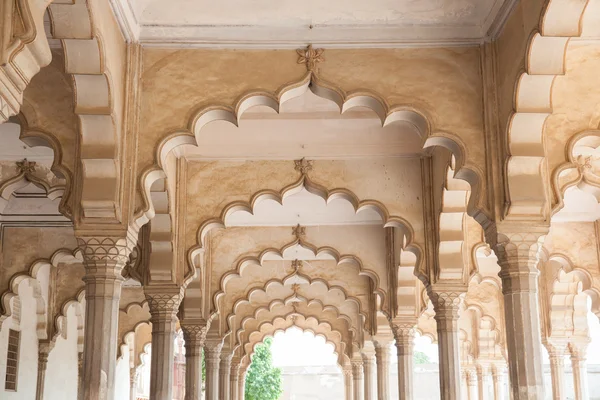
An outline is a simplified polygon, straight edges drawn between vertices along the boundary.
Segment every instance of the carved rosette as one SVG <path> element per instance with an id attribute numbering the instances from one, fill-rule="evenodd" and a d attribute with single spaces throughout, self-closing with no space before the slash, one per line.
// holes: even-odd
<path id="1" fill-rule="evenodd" d="M 208 331 L 206 323 L 202 324 L 181 324 L 181 328 L 183 332 L 183 336 L 185 341 L 186 351 L 186 356 L 199 356 L 206 340 L 206 336 Z"/>

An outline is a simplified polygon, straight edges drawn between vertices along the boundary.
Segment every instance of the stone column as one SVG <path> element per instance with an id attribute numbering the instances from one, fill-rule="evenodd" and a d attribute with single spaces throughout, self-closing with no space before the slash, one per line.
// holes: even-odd
<path id="1" fill-rule="evenodd" d="M 375 352 L 377 367 L 377 386 L 378 400 L 390 400 L 389 373 L 389 342 L 381 342 L 377 341 L 375 344 Z"/>
<path id="2" fill-rule="evenodd" d="M 364 352 L 362 356 L 363 356 L 364 382 L 364 400 L 376 400 L 377 396 L 376 391 L 377 386 L 375 380 L 376 367 L 375 354 L 370 352 Z"/>
<path id="3" fill-rule="evenodd" d="M 185 343 L 186 356 L 185 385 L 185 400 L 200 400 L 202 395 L 202 347 L 203 349 L 206 333 L 206 321 L 181 321 L 181 326 Z"/>
<path id="4" fill-rule="evenodd" d="M 478 393 L 478 397 L 480 400 L 484 400 L 486 397 L 487 388 L 488 384 L 489 370 L 488 366 L 479 364 L 477 367 L 477 371 Z"/>
<path id="5" fill-rule="evenodd" d="M 84 400 L 83 395 L 85 394 L 83 393 L 84 389 L 83 372 L 84 354 L 83 351 L 79 351 L 78 354 L 78 377 L 77 398 L 79 400 Z"/>
<path id="6" fill-rule="evenodd" d="M 223 345 L 221 341 L 205 341 L 204 351 L 206 368 L 206 393 L 205 400 L 220 400 L 219 395 L 219 373 L 221 349 Z"/>
<path id="7" fill-rule="evenodd" d="M 352 361 L 353 390 L 353 400 L 364 400 L 364 393 L 365 389 L 364 382 L 364 376 L 363 363 L 362 359 L 357 359 Z"/>
<path id="8" fill-rule="evenodd" d="M 45 378 L 47 367 L 48 355 L 50 350 L 49 346 L 49 342 L 45 341 L 39 342 L 38 353 L 38 366 L 37 375 L 36 396 L 36 400 L 43 400 L 44 396 Z"/>
<path id="9" fill-rule="evenodd" d="M 461 371 L 461 393 L 463 394 L 461 398 L 464 400 L 468 400 L 468 395 L 469 391 L 468 390 L 468 375 L 464 368 L 462 368 Z"/>
<path id="10" fill-rule="evenodd" d="M 586 400 L 589 398 L 588 385 L 588 378 L 586 362 L 586 353 L 588 342 L 576 345 L 572 343 L 570 346 L 571 360 L 573 375 L 575 400 Z"/>
<path id="11" fill-rule="evenodd" d="M 547 345 L 550 362 L 552 386 L 552 400 L 565 400 L 565 390 L 564 373 L 565 375 L 564 364 L 565 350 L 564 348 L 551 345 Z"/>
<path id="12" fill-rule="evenodd" d="M 477 373 L 473 370 L 467 370 L 466 372 L 467 376 L 468 394 L 468 399 L 471 400 L 479 400 L 478 398 L 478 394 Z"/>
<path id="13" fill-rule="evenodd" d="M 495 365 L 492 369 L 492 375 L 494 390 L 494 400 L 505 400 L 504 389 L 504 385 L 505 367 Z"/>
<path id="14" fill-rule="evenodd" d="M 245 398 L 245 389 L 246 377 L 247 369 L 246 369 L 242 367 L 240 369 L 239 375 L 239 379 L 238 383 L 239 385 L 238 400 L 244 400 Z"/>
<path id="15" fill-rule="evenodd" d="M 151 365 L 150 388 L 150 400 L 173 400 L 173 382 L 175 347 L 174 343 L 178 309 L 183 296 L 183 288 L 174 287 L 162 288 L 148 286 L 144 289 L 150 310 L 152 327 L 152 348 Z"/>
<path id="16" fill-rule="evenodd" d="M 117 353 L 118 317 L 121 288 L 123 280 L 122 270 L 128 260 L 133 244 L 137 238 L 128 239 L 124 237 L 99 237 L 81 236 L 77 238 L 79 247 L 82 251 L 85 270 L 84 280 L 85 284 L 86 307 L 85 316 L 83 381 L 85 381 L 83 399 L 88 400 L 113 400 L 115 391 L 115 373 Z"/>
<path id="17" fill-rule="evenodd" d="M 231 371 L 232 353 L 222 353 L 220 358 L 219 377 L 219 400 L 230 400 L 230 377 Z"/>
<path id="18" fill-rule="evenodd" d="M 350 366 L 346 366 L 342 368 L 342 369 L 344 380 L 344 382 L 345 400 L 353 400 L 353 386 L 352 367 Z"/>
<path id="19" fill-rule="evenodd" d="M 406 324 L 393 325 L 392 329 L 394 333 L 395 342 L 397 350 L 398 364 L 398 398 L 402 400 L 409 400 L 413 398 L 413 374 L 414 370 L 413 363 L 414 329 L 415 323 L 410 323 Z"/>
<path id="20" fill-rule="evenodd" d="M 230 400 L 239 400 L 239 382 L 240 368 L 240 364 L 241 358 L 236 356 L 232 358 L 231 364 L 230 381 L 229 389 L 230 393 Z"/>
<path id="21" fill-rule="evenodd" d="M 430 286 L 427 291 L 434 307 L 437 326 L 438 340 L 438 346 L 440 366 L 439 376 L 440 380 L 440 392 L 442 400 L 461 400 L 461 389 L 460 348 L 458 335 L 459 331 L 458 324 L 459 311 L 462 300 L 461 295 L 463 293 L 460 289 L 451 290 L 439 288 L 434 288 Z"/>
<path id="22" fill-rule="evenodd" d="M 137 367 L 132 367 L 134 368 L 130 368 L 130 400 L 137 400 L 137 390 L 138 376 Z"/>
<path id="23" fill-rule="evenodd" d="M 521 226 L 520 232 L 507 233 L 498 235 L 498 244 L 494 247 L 501 270 L 499 274 L 502 281 L 506 327 L 508 364 L 511 393 L 513 400 L 544 399 L 543 368 L 541 362 L 541 335 L 539 315 L 538 288 L 538 251 L 541 247 L 541 238 L 547 233 L 548 227 Z"/>

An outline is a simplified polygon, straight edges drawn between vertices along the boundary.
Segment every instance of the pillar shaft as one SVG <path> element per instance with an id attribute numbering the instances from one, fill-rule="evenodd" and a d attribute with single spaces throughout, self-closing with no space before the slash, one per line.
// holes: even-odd
<path id="1" fill-rule="evenodd" d="M 573 374 L 574 384 L 574 390 L 575 400 L 586 400 L 589 398 L 588 387 L 588 378 L 585 354 L 585 350 L 575 350 L 571 349 L 571 361 Z"/>
<path id="2" fill-rule="evenodd" d="M 489 372 L 488 368 L 478 364 L 477 369 L 477 374 L 478 392 L 478 396 L 479 400 L 484 400 L 486 396 L 486 387 L 488 383 L 488 380 Z"/>
<path id="3" fill-rule="evenodd" d="M 245 394 L 246 374 L 246 370 L 242 371 L 240 371 L 238 384 L 239 384 L 238 400 L 244 400 L 245 398 Z"/>
<path id="4" fill-rule="evenodd" d="M 461 400 L 461 386 L 460 351 L 458 333 L 458 324 L 459 310 L 461 302 L 460 292 L 456 291 L 436 291 L 429 289 L 429 296 L 433 303 L 435 312 L 435 318 L 437 325 L 439 358 L 441 367 L 439 372 L 440 386 L 441 400 Z"/>
<path id="5" fill-rule="evenodd" d="M 221 358 L 219 372 L 219 400 L 230 400 L 230 381 L 232 354 L 221 354 Z"/>
<path id="6" fill-rule="evenodd" d="M 365 391 L 364 382 L 364 373 L 363 361 L 352 361 L 353 390 L 353 400 L 364 400 L 364 389 Z"/>
<path id="7" fill-rule="evenodd" d="M 84 355 L 83 351 L 79 351 L 78 354 L 78 377 L 77 398 L 79 400 L 83 400 L 84 383 L 83 378 L 83 371 Z"/>
<path id="8" fill-rule="evenodd" d="M 345 399 L 348 400 L 353 400 L 353 384 L 352 369 L 350 368 L 343 368 L 344 383 Z"/>
<path id="9" fill-rule="evenodd" d="M 232 361 L 230 377 L 230 383 L 229 387 L 230 395 L 230 400 L 239 400 L 239 380 L 240 376 L 239 371 L 240 368 L 239 357 L 235 357 Z"/>
<path id="10" fill-rule="evenodd" d="M 206 332 L 206 323 L 193 323 L 189 324 L 182 320 L 181 326 L 185 343 L 186 356 L 185 387 L 185 400 L 200 400 L 202 395 L 202 350 L 204 343 Z"/>
<path id="11" fill-rule="evenodd" d="M 541 363 L 541 335 L 538 304 L 538 284 L 537 253 L 541 247 L 540 238 L 548 231 L 534 226 L 523 227 L 522 233 L 499 234 L 499 244 L 495 248 L 501 269 L 499 275 L 502 281 L 506 327 L 507 348 L 511 395 L 514 400 L 544 399 L 543 369 Z"/>
<path id="12" fill-rule="evenodd" d="M 137 383 L 138 377 L 137 368 L 133 367 L 135 368 L 130 368 L 130 400 L 137 400 Z"/>
<path id="13" fill-rule="evenodd" d="M 221 341 L 216 343 L 211 341 L 206 343 L 205 344 L 204 349 L 206 368 L 206 388 L 205 386 L 206 393 L 205 400 L 220 400 L 219 395 L 219 380 L 220 358 L 222 345 Z"/>
<path id="14" fill-rule="evenodd" d="M 115 376 L 117 345 L 119 301 L 123 279 L 122 270 L 128 260 L 133 241 L 129 241 L 125 238 L 103 237 L 78 237 L 78 243 L 83 254 L 85 271 L 84 275 L 86 303 L 84 338 L 84 350 L 83 379 L 85 383 L 83 393 L 83 400 L 113 400 L 115 391 Z"/>
<path id="15" fill-rule="evenodd" d="M 560 351 L 549 351 L 552 385 L 552 400 L 565 400 L 565 387 L 564 376 L 565 372 L 564 367 L 564 353 Z"/>
<path id="16" fill-rule="evenodd" d="M 150 400 L 173 400 L 173 395 L 175 342 L 174 342 L 177 319 L 176 315 L 183 296 L 182 294 L 183 290 L 179 288 L 155 288 L 149 287 L 145 289 L 151 315 L 152 331 L 152 350 L 151 365 L 150 388 Z"/>
<path id="17" fill-rule="evenodd" d="M 478 391 L 477 375 L 475 371 L 471 370 L 470 369 L 467 373 L 468 400 L 479 400 Z"/>
<path id="18" fill-rule="evenodd" d="M 364 383 L 364 400 L 376 400 L 376 386 L 375 379 L 376 367 L 375 356 L 372 354 L 363 354 Z"/>
<path id="19" fill-rule="evenodd" d="M 378 400 L 390 400 L 389 372 L 389 347 L 387 342 L 383 343 L 375 343 L 375 351 L 377 367 L 377 396 Z"/>
<path id="20" fill-rule="evenodd" d="M 504 368 L 495 366 L 492 371 L 492 375 L 494 391 L 494 400 L 505 400 L 504 389 L 504 379 L 505 373 Z"/>
<path id="21" fill-rule="evenodd" d="M 45 378 L 47 367 L 48 356 L 49 352 L 49 348 L 48 343 L 41 343 L 38 352 L 38 368 L 37 373 L 36 396 L 36 400 L 43 400 L 44 396 Z"/>
<path id="22" fill-rule="evenodd" d="M 395 325 L 392 327 L 394 334 L 398 360 L 398 395 L 400 400 L 409 400 L 413 398 L 413 373 L 414 369 L 413 362 L 414 330 L 415 324 L 405 324 L 401 325 Z"/>

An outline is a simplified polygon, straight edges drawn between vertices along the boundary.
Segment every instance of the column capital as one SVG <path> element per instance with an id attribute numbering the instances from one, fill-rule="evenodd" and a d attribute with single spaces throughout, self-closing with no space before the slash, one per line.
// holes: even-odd
<path id="1" fill-rule="evenodd" d="M 416 331 L 416 322 L 402 322 L 400 321 L 396 322 L 392 321 L 391 327 L 394 337 L 396 346 L 398 349 L 403 348 L 407 346 L 412 346 Z"/>
<path id="2" fill-rule="evenodd" d="M 429 297 L 432 302 L 434 308 L 436 321 L 445 320 L 451 320 L 455 321 L 458 320 L 460 307 L 466 292 L 466 287 L 446 287 L 429 285 L 427 288 L 427 292 Z"/>
<path id="3" fill-rule="evenodd" d="M 208 327 L 206 321 L 186 321 L 184 320 L 179 322 L 182 330 L 186 348 L 186 355 L 191 351 L 200 351 L 204 347 L 204 343 L 208 332 Z"/>
<path id="4" fill-rule="evenodd" d="M 346 366 L 342 367 L 342 372 L 345 378 L 346 377 L 352 377 L 353 372 L 352 368 L 354 368 L 351 366 Z"/>
<path id="5" fill-rule="evenodd" d="M 130 254 L 136 243 L 126 236 L 111 236 L 93 235 L 91 236 L 77 236 L 78 247 L 81 249 L 85 263 L 95 263 L 110 262 L 122 267 L 128 262 Z"/>
<path id="6" fill-rule="evenodd" d="M 173 319 L 175 318 L 184 295 L 184 287 L 159 287 L 147 286 L 144 290 L 145 296 L 148 302 L 151 315 L 151 322 L 156 322 L 165 319 Z"/>

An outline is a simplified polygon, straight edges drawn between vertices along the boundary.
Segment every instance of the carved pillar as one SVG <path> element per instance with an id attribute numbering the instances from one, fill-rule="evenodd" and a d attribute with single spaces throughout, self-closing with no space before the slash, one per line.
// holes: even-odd
<path id="1" fill-rule="evenodd" d="M 155 288 L 150 286 L 145 289 L 146 298 L 150 309 L 152 328 L 152 349 L 151 366 L 150 389 L 150 400 L 173 400 L 173 380 L 175 348 L 174 342 L 177 319 L 176 315 L 183 296 L 183 288 Z"/>
<path id="2" fill-rule="evenodd" d="M 574 388 L 575 400 L 586 400 L 589 398 L 587 369 L 586 362 L 586 353 L 588 342 L 575 345 L 572 343 L 569 347 L 570 352 L 574 383 Z"/>
<path id="3" fill-rule="evenodd" d="M 78 377 L 77 398 L 79 400 L 83 400 L 84 383 L 83 378 L 83 373 L 84 355 L 83 351 L 79 351 L 78 354 Z"/>
<path id="4" fill-rule="evenodd" d="M 343 375 L 344 379 L 344 383 L 345 399 L 348 400 L 353 400 L 353 386 L 352 367 L 348 366 L 342 368 Z"/>
<path id="5" fill-rule="evenodd" d="M 230 400 L 230 377 L 231 371 L 232 353 L 223 354 L 222 352 L 220 359 L 219 378 L 219 400 Z"/>
<path id="6" fill-rule="evenodd" d="M 130 368 L 130 400 L 137 400 L 137 390 L 138 376 L 138 372 L 136 367 L 132 367 L 134 368 Z"/>
<path id="7" fill-rule="evenodd" d="M 86 303 L 84 338 L 84 354 L 83 373 L 84 389 L 83 399 L 88 400 L 113 400 L 115 391 L 115 374 L 118 340 L 117 342 L 119 302 L 123 279 L 122 270 L 128 260 L 134 241 L 121 237 L 78 237 L 78 244 L 83 254 L 85 271 L 84 275 Z"/>
<path id="8" fill-rule="evenodd" d="M 477 373 L 473 370 L 467 370 L 466 373 L 467 377 L 468 397 L 469 400 L 479 400 L 478 395 Z"/>
<path id="9" fill-rule="evenodd" d="M 378 400 L 390 400 L 389 377 L 389 342 L 375 342 L 375 351 L 377 367 L 377 388 Z"/>
<path id="10" fill-rule="evenodd" d="M 544 399 L 543 369 L 541 362 L 541 335 L 539 315 L 538 290 L 538 251 L 541 247 L 541 239 L 547 232 L 547 228 L 530 225 L 521 227 L 521 233 L 499 234 L 499 242 L 495 248 L 501 270 L 499 274 L 502 281 L 506 327 L 508 363 L 512 396 L 513 400 Z"/>
<path id="11" fill-rule="evenodd" d="M 433 304 L 435 312 L 435 318 L 437 325 L 439 358 L 441 367 L 439 375 L 440 381 L 440 392 L 442 400 L 461 400 L 461 386 L 460 351 L 458 333 L 459 333 L 458 324 L 459 311 L 462 300 L 461 297 L 462 292 L 458 290 L 444 290 L 440 288 L 434 288 L 430 286 L 428 289 L 429 296 Z"/>
<path id="12" fill-rule="evenodd" d="M 240 361 L 241 361 L 240 357 L 233 357 L 231 362 L 230 383 L 229 387 L 230 395 L 230 400 L 239 400 L 239 385 L 240 365 Z"/>
<path id="13" fill-rule="evenodd" d="M 490 370 L 488 366 L 479 364 L 477 367 L 477 371 L 478 393 L 478 399 L 483 400 L 487 397 L 486 394 L 489 383 L 489 379 Z"/>
<path id="14" fill-rule="evenodd" d="M 45 378 L 47 367 L 48 355 L 50 350 L 48 341 L 44 341 L 39 343 L 38 354 L 38 366 L 37 375 L 36 396 L 36 400 L 43 400 L 44 396 Z"/>
<path id="15" fill-rule="evenodd" d="M 376 400 L 377 396 L 376 391 L 377 386 L 375 381 L 376 367 L 375 355 L 374 352 L 364 352 L 362 356 L 363 356 L 364 382 L 364 400 Z"/>
<path id="16" fill-rule="evenodd" d="M 504 387 L 505 368 L 497 365 L 492 368 L 492 375 L 494 390 L 494 400 L 505 400 Z"/>
<path id="17" fill-rule="evenodd" d="M 353 390 L 353 400 L 363 400 L 365 387 L 364 386 L 364 370 L 363 363 L 362 359 L 357 359 L 352 361 Z"/>
<path id="18" fill-rule="evenodd" d="M 556 346 L 549 344 L 547 346 L 550 363 L 552 386 L 552 400 L 565 400 L 565 387 L 564 376 L 565 372 L 564 368 L 565 346 Z"/>
<path id="19" fill-rule="evenodd" d="M 246 375 L 247 371 L 244 367 L 240 368 L 238 385 L 239 384 L 238 400 L 244 400 L 245 398 L 245 391 Z"/>
<path id="20" fill-rule="evenodd" d="M 182 321 L 181 326 L 185 343 L 186 356 L 186 365 L 185 400 L 200 400 L 202 395 L 202 347 L 203 349 L 206 333 L 206 321 L 201 321 L 190 323 L 186 321 Z"/>
<path id="21" fill-rule="evenodd" d="M 415 323 L 410 323 L 406 324 L 392 325 L 397 351 L 398 363 L 398 398 L 403 400 L 408 399 L 412 399 L 413 395 L 413 370 L 414 372 L 413 361 L 414 331 Z"/>
<path id="22" fill-rule="evenodd" d="M 219 374 L 221 349 L 223 345 L 221 341 L 211 341 L 205 341 L 204 351 L 206 368 L 206 385 L 205 389 L 206 391 L 205 400 L 220 400 L 219 395 Z"/>

